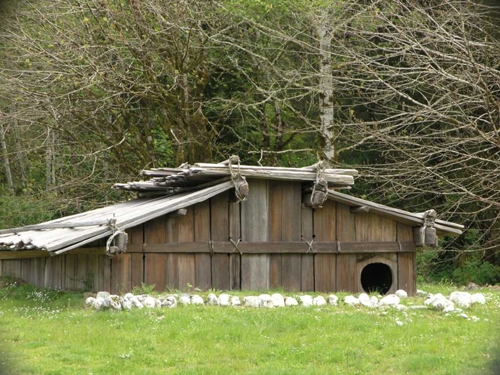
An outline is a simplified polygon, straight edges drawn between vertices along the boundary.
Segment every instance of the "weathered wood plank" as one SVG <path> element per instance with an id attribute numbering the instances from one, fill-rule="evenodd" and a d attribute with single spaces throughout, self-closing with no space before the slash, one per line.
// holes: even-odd
<path id="1" fill-rule="evenodd" d="M 345 291 L 349 292 L 354 293 L 358 292 L 358 282 L 356 272 L 356 254 L 337 254 L 336 279 L 336 291 Z"/>
<path id="2" fill-rule="evenodd" d="M 397 237 L 398 241 L 403 242 L 413 242 L 413 227 L 409 226 L 399 223 L 397 223 Z"/>
<path id="3" fill-rule="evenodd" d="M 136 287 L 140 287 L 144 281 L 144 276 L 143 272 L 144 268 L 144 255 L 141 253 L 131 253 L 131 286 L 132 288 Z"/>
<path id="4" fill-rule="evenodd" d="M 212 198 L 210 202 L 211 232 L 211 239 L 214 241 L 228 241 L 229 237 L 229 194 L 227 192 Z M 226 254 L 214 254 L 212 257 L 212 288 L 219 290 L 229 290 L 231 285 L 230 278 L 230 269 L 229 256 Z M 230 247 L 232 250 L 232 245 Z"/>
<path id="5" fill-rule="evenodd" d="M 282 237 L 283 225 L 282 221 L 283 213 L 283 181 L 268 181 L 269 195 L 269 241 L 278 242 L 282 241 Z M 270 264 L 269 269 L 270 273 L 269 278 L 269 284 L 271 288 L 282 288 L 282 254 L 271 254 L 269 257 L 269 262 Z"/>
<path id="6" fill-rule="evenodd" d="M 132 269 L 131 254 L 122 254 L 120 255 L 116 255 L 111 259 L 112 263 L 111 270 L 112 270 L 111 281 L 111 293 L 126 293 L 130 291 L 132 287 Z"/>
<path id="7" fill-rule="evenodd" d="M 195 228 L 194 233 L 194 241 L 207 243 L 210 239 L 210 201 L 204 201 L 206 202 L 199 203 L 194 206 L 194 224 Z M 210 255 L 206 253 L 204 254 L 195 254 L 195 286 L 200 289 L 207 290 L 211 288 L 212 271 Z"/>
<path id="8" fill-rule="evenodd" d="M 398 259 L 398 288 L 406 291 L 409 296 L 416 296 L 416 253 L 397 253 Z"/>
<path id="9" fill-rule="evenodd" d="M 283 186 L 282 207 L 282 241 L 301 241 L 302 209 L 301 205 L 302 193 L 301 183 L 297 182 L 282 182 Z M 301 279 L 302 259 L 301 255 L 296 255 L 282 254 L 282 280 L 283 288 L 288 291 L 301 291 Z"/>
<path id="10" fill-rule="evenodd" d="M 329 254 L 316 254 L 314 257 L 315 264 L 314 268 L 315 272 L 315 291 L 320 292 L 332 292 L 336 290 L 336 260 L 337 256 Z"/>
<path id="11" fill-rule="evenodd" d="M 229 201 L 229 236 L 234 242 L 238 242 L 241 238 L 240 206 L 239 202 Z M 237 251 L 229 255 L 230 281 L 230 290 L 241 290 L 241 256 Z"/>
<path id="12" fill-rule="evenodd" d="M 101 276 L 99 282 L 100 286 L 101 286 L 100 290 L 109 291 L 111 290 L 111 259 L 109 256 L 105 255 L 100 255 L 99 258 L 99 271 Z"/>
<path id="13" fill-rule="evenodd" d="M 154 289 L 157 291 L 165 291 L 167 286 L 167 262 L 171 254 L 159 254 L 147 253 L 145 260 L 146 261 L 145 268 L 145 283 L 148 285 L 154 285 Z M 174 286 L 168 285 L 171 287 L 176 287 Z"/>
<path id="14" fill-rule="evenodd" d="M 305 254 L 301 256 L 301 291 L 314 291 L 314 257 L 311 252 L 311 254 Z M 306 241 L 308 242 L 312 241 L 314 233 L 313 226 L 313 209 L 302 204 L 301 209 L 301 214 L 302 220 L 301 227 L 302 241 Z"/>
<path id="15" fill-rule="evenodd" d="M 321 208 L 314 210 L 314 229 L 315 241 L 330 243 L 336 247 L 336 205 L 334 201 L 328 200 L 323 204 L 323 208 Z M 316 291 L 327 292 L 336 290 L 336 255 L 332 254 L 316 254 L 314 257 L 314 282 Z M 314 244 L 315 251 L 319 249 L 319 245 Z"/>
<path id="16" fill-rule="evenodd" d="M 343 242 L 352 242 L 356 241 L 355 222 L 355 215 L 350 212 L 350 207 L 344 204 L 336 202 L 337 226 L 337 240 Z"/>
<path id="17" fill-rule="evenodd" d="M 46 263 L 46 258 L 34 258 L 30 261 L 32 262 L 31 268 L 33 273 L 31 280 L 32 284 L 39 288 L 44 288 L 44 283 Z M 64 256 L 61 256 L 61 266 L 64 272 Z M 64 280 L 64 276 L 62 276 L 62 280 Z"/>
<path id="18" fill-rule="evenodd" d="M 268 185 L 266 180 L 249 180 L 250 189 L 248 200 L 241 202 L 241 227 L 242 241 L 247 242 L 264 242 L 269 241 L 269 202 Z M 269 276 L 270 258 L 268 254 L 262 255 L 243 255 L 241 261 L 242 279 L 241 284 L 243 290 L 264 290 L 269 289 Z"/>
<path id="19" fill-rule="evenodd" d="M 76 290 L 78 285 L 76 278 L 76 264 L 78 255 L 73 254 L 65 255 L 65 261 L 64 266 L 65 272 L 65 276 L 63 286 L 64 284 L 64 289 L 71 290 Z M 47 258 L 46 269 L 50 268 L 51 264 Z M 47 280 L 45 283 L 47 284 Z"/>
<path id="20" fill-rule="evenodd" d="M 195 254 L 179 254 L 178 259 L 179 289 L 183 290 L 187 288 L 195 288 L 196 278 Z M 192 243 L 195 239 L 195 223 L 194 206 L 187 207 L 186 215 L 176 217 L 177 220 L 178 242 Z"/>

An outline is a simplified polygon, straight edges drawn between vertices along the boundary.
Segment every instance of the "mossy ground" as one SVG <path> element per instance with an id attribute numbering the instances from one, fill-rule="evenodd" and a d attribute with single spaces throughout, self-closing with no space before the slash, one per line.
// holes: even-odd
<path id="1" fill-rule="evenodd" d="M 95 311 L 84 308 L 84 294 L 37 290 L 27 285 L 19 287 L 9 286 L 0 289 L 0 332 L 3 369 L 11 374 L 263 374 L 495 374 L 493 367 L 500 337 L 500 291 L 484 289 L 489 301 L 485 306 L 474 306 L 466 313 L 481 318 L 476 323 L 453 314 L 449 315 L 433 311 L 411 310 L 406 313 L 391 309 L 385 311 L 345 306 L 331 307 L 263 309 L 199 306 L 181 307 L 174 309 L 133 310 L 129 312 Z M 443 285 L 420 285 L 426 291 L 447 293 L 456 289 Z M 421 304 L 423 299 L 412 298 L 404 300 L 404 304 Z M 249 293 L 234 293 L 241 296 Z M 396 320 L 403 322 L 401 327 Z"/>

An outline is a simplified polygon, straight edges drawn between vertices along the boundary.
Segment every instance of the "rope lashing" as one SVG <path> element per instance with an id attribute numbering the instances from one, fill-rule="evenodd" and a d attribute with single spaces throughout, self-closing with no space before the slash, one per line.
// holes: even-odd
<path id="1" fill-rule="evenodd" d="M 435 227 L 435 221 L 437 217 L 437 212 L 432 209 L 431 210 L 425 211 L 423 215 L 423 223 L 421 227 L 416 231 L 418 231 L 417 242 L 416 240 L 417 246 L 431 246 L 436 247 L 438 244 L 438 239 Z"/>
<path id="2" fill-rule="evenodd" d="M 400 241 L 398 240 L 396 241 L 398 245 L 399 252 L 402 252 L 402 246 Z"/>
<path id="3" fill-rule="evenodd" d="M 213 257 L 214 253 L 214 247 L 213 242 L 210 238 L 209 243 L 210 256 Z"/>
<path id="4" fill-rule="evenodd" d="M 240 242 L 240 238 L 238 238 L 237 242 L 234 242 L 234 241 L 230 236 L 229 240 L 232 244 L 234 247 L 233 252 L 232 250 L 231 254 L 234 254 L 236 249 L 238 251 L 240 255 L 243 255 L 242 251 L 240 250 L 238 246 Z"/>
<path id="5" fill-rule="evenodd" d="M 323 177 L 324 172 L 326 168 L 325 162 L 321 161 L 316 164 L 316 178 L 312 190 L 310 201 L 311 207 L 316 208 L 321 207 L 323 203 L 327 200 L 328 194 L 328 183 Z"/>
<path id="6" fill-rule="evenodd" d="M 337 240 L 336 242 L 337 244 L 337 249 L 340 254 L 341 251 L 341 245 L 340 241 Z"/>
<path id="7" fill-rule="evenodd" d="M 313 254 L 315 253 L 314 250 L 313 246 L 314 242 L 314 238 L 310 241 L 305 240 L 307 239 L 302 238 L 302 242 L 303 240 L 308 246 L 308 248 L 305 254 L 306 254 L 310 252 Z"/>
<path id="8" fill-rule="evenodd" d="M 249 190 L 249 186 L 246 178 L 241 175 L 240 160 L 237 155 L 233 155 L 228 159 L 228 164 L 231 176 L 231 180 L 234 186 L 235 190 L 235 194 L 238 202 L 246 200 L 248 198 Z M 233 163 L 237 165 L 237 172 L 233 168 Z"/>
<path id="9" fill-rule="evenodd" d="M 121 228 L 117 226 L 117 220 L 114 218 L 108 220 L 108 227 L 113 231 L 112 235 L 108 239 L 106 243 L 106 254 L 110 256 L 126 252 L 127 245 L 128 241 L 128 234 L 121 229 Z"/>

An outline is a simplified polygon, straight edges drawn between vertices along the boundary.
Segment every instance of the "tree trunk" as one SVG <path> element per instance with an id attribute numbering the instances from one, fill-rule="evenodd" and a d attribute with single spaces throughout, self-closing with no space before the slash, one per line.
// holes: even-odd
<path id="1" fill-rule="evenodd" d="M 12 106 L 12 113 L 14 121 L 14 125 L 13 130 L 14 137 L 16 150 L 15 149 L 18 160 L 22 185 L 26 192 L 27 195 L 29 192 L 27 189 L 28 186 L 25 160 L 25 156 L 20 142 L 20 135 L 19 122 L 16 116 L 17 116 L 16 106 L 15 101 Z"/>
<path id="2" fill-rule="evenodd" d="M 51 128 L 47 128 L 47 141 L 46 164 L 46 187 L 48 191 L 55 186 L 55 152 L 54 148 L 55 142 L 55 133 Z"/>
<path id="3" fill-rule="evenodd" d="M 319 82 L 320 98 L 320 133 L 323 139 L 323 156 L 328 161 L 334 160 L 333 125 L 334 114 L 333 97 L 333 79 L 332 74 L 331 51 L 332 34 L 328 24 L 328 10 L 323 10 L 320 16 L 318 25 L 315 27 L 319 38 L 321 61 L 320 62 L 320 78 Z"/>
<path id="4" fill-rule="evenodd" d="M 15 195 L 15 193 L 12 176 L 9 159 L 8 155 L 8 151 L 6 142 L 5 137 L 6 132 L 4 131 L 4 127 L 2 123 L 0 121 L 0 144 L 2 149 L 4 164 L 6 175 L 8 187 L 12 195 Z"/>

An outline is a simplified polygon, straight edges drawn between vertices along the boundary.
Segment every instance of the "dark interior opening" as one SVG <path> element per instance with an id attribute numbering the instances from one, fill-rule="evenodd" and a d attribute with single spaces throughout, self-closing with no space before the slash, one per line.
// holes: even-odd
<path id="1" fill-rule="evenodd" d="M 393 281 L 392 276 L 391 268 L 387 265 L 382 263 L 373 263 L 364 267 L 361 274 L 361 283 L 364 291 L 368 293 L 376 292 L 383 295 L 387 293 L 390 289 Z"/>

